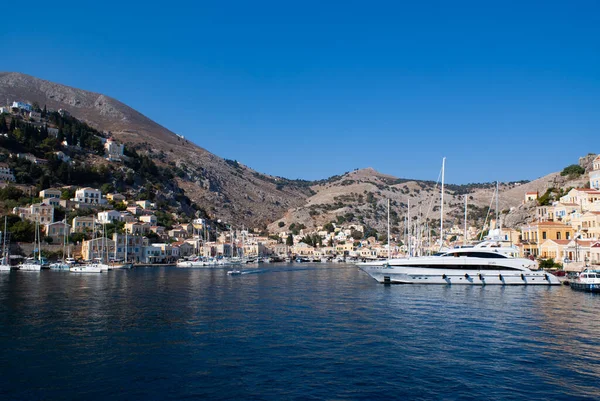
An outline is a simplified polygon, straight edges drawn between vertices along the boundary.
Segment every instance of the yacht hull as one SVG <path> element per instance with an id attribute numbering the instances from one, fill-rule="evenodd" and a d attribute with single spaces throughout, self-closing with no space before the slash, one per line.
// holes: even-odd
<path id="1" fill-rule="evenodd" d="M 360 268 L 380 283 L 389 284 L 426 284 L 449 285 L 560 285 L 558 278 L 551 274 L 544 272 L 530 271 L 526 272 L 497 270 L 488 270 L 484 271 L 472 270 L 438 269 L 402 268 L 365 266 Z"/>

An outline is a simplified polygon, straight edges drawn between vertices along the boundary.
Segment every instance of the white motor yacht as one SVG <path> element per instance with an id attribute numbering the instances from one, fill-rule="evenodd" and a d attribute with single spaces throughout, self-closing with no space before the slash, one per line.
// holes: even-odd
<path id="1" fill-rule="evenodd" d="M 536 262 L 528 259 L 515 257 L 516 249 L 497 247 L 493 243 L 486 242 L 470 247 L 456 248 L 436 256 L 426 256 L 402 258 L 356 264 L 364 271 L 380 283 L 393 284 L 452 284 L 475 285 L 560 285 L 558 278 L 551 274 L 544 271 L 536 271 Z"/>

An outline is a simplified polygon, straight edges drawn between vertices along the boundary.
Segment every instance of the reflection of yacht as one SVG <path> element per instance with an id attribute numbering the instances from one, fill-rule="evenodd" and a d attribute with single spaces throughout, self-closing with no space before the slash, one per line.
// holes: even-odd
<path id="1" fill-rule="evenodd" d="M 554 276 L 542 271 L 532 271 L 536 266 L 536 261 L 515 257 L 517 251 L 513 248 L 505 248 L 499 247 L 493 242 L 487 241 L 471 247 L 456 248 L 436 256 L 412 257 L 357 264 L 360 268 L 380 283 L 409 284 L 455 284 L 478 285 L 560 285 L 559 280 Z"/>
<path id="2" fill-rule="evenodd" d="M 577 278 L 573 280 L 570 284 L 572 289 L 576 290 L 588 292 L 595 292 L 600 293 L 600 273 L 589 271 L 586 270 L 580 273 Z"/>

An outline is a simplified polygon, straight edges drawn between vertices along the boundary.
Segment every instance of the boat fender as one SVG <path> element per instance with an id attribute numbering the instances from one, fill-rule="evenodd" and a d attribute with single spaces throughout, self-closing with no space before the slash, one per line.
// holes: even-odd
<path id="1" fill-rule="evenodd" d="M 525 280 L 525 276 L 522 272 L 521 276 L 522 280 Z"/>
<path id="2" fill-rule="evenodd" d="M 469 274 L 466 273 L 465 276 L 466 279 L 469 279 Z"/>
<path id="3" fill-rule="evenodd" d="M 482 275 L 483 274 L 478 274 L 479 279 L 483 281 L 484 279 Z"/>
<path id="4" fill-rule="evenodd" d="M 502 282 L 503 278 L 502 274 L 499 274 L 498 278 L 499 276 L 499 280 L 501 280 Z"/>
<path id="5" fill-rule="evenodd" d="M 447 279 L 447 275 L 445 274 L 443 274 L 442 277 L 442 279 L 445 279 L 443 280 Z"/>

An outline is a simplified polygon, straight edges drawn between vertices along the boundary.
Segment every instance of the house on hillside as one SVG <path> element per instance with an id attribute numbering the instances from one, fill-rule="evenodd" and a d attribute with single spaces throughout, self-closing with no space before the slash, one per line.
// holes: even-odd
<path id="1" fill-rule="evenodd" d="M 15 182 L 16 180 L 13 172 L 11 168 L 10 170 L 8 163 L 0 163 L 0 181 L 7 182 Z"/>
<path id="2" fill-rule="evenodd" d="M 52 238 L 52 244 L 62 244 L 66 237 L 70 234 L 70 230 L 71 226 L 63 221 L 51 223 L 45 225 L 45 229 L 44 231 L 46 236 Z"/>
<path id="3" fill-rule="evenodd" d="M 46 203 L 50 204 L 54 206 L 59 206 L 62 193 L 62 190 L 57 188 L 49 188 L 39 192 L 39 197 Z"/>
<path id="4" fill-rule="evenodd" d="M 54 207 L 46 203 L 39 203 L 33 204 L 28 207 L 17 207 L 13 208 L 13 214 L 18 215 L 21 219 L 25 219 L 33 222 L 37 221 L 42 224 L 46 224 L 54 222 Z"/>
<path id="5" fill-rule="evenodd" d="M 75 194 L 75 198 L 72 199 L 73 201 L 85 204 L 97 204 L 97 205 L 106 203 L 106 199 L 103 199 L 101 191 L 94 188 L 87 187 L 78 189 Z"/>
<path id="6" fill-rule="evenodd" d="M 108 138 L 104 144 L 106 159 L 110 161 L 122 161 L 124 154 L 124 145 L 116 142 L 111 138 Z"/>
<path id="7" fill-rule="evenodd" d="M 524 202 L 526 203 L 530 202 L 535 201 L 539 198 L 537 190 L 536 192 L 526 192 Z"/>
<path id="8" fill-rule="evenodd" d="M 82 233 L 86 232 L 90 232 L 93 230 L 95 223 L 95 217 L 91 216 L 75 216 L 72 221 L 73 232 Z"/>

